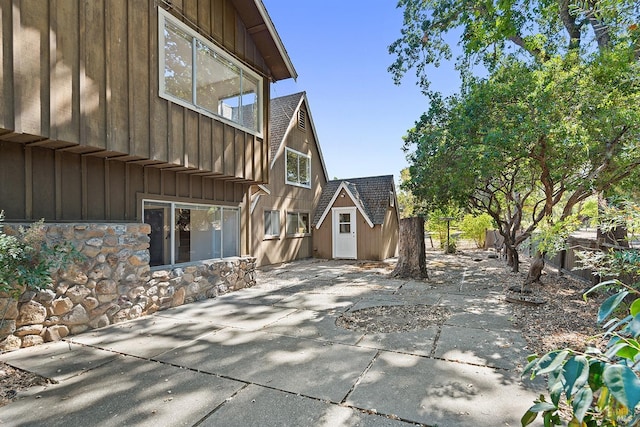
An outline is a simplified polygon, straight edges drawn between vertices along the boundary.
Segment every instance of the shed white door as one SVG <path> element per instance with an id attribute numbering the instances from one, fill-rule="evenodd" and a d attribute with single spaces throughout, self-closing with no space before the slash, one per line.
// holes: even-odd
<path id="1" fill-rule="evenodd" d="M 343 208 L 332 208 L 333 239 L 333 258 L 356 259 L 357 255 L 356 213 L 356 207 L 347 207 Z"/>

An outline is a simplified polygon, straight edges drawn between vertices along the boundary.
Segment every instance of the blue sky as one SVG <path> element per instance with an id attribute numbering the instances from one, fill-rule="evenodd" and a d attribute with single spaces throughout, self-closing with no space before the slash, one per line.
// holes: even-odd
<path id="1" fill-rule="evenodd" d="M 296 83 L 291 79 L 272 84 L 272 97 L 278 97 L 305 90 L 330 179 L 372 176 L 393 174 L 398 183 L 400 170 L 408 165 L 405 154 L 402 150 L 402 137 L 428 107 L 427 99 L 420 91 L 411 72 L 400 86 L 395 85 L 387 69 L 394 59 L 388 52 L 388 46 L 399 37 L 402 23 L 402 11 L 396 8 L 396 1 L 389 0 L 263 0 L 299 76 Z M 432 88 L 447 94 L 458 91 L 459 79 L 452 67 L 436 69 L 432 79 Z"/>

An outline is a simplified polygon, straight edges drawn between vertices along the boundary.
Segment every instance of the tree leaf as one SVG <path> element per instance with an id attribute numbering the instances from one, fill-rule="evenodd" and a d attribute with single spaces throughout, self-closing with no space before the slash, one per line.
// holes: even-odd
<path id="1" fill-rule="evenodd" d="M 640 298 L 638 298 L 634 300 L 630 307 L 630 314 L 635 318 L 640 312 Z"/>
<path id="2" fill-rule="evenodd" d="M 628 291 L 621 291 L 611 296 L 604 301 L 600 307 L 597 319 L 598 323 L 601 323 L 608 318 L 611 314 L 617 307 L 624 298 L 628 295 Z"/>
<path id="3" fill-rule="evenodd" d="M 536 371 L 536 375 L 541 375 L 549 373 L 558 370 L 562 365 L 566 358 L 569 354 L 569 350 L 564 350 L 560 351 L 556 351 L 548 353 L 541 357 L 538 364 Z"/>
<path id="4" fill-rule="evenodd" d="M 571 403 L 575 417 L 581 424 L 583 420 L 593 401 L 593 393 L 591 389 L 587 386 L 581 388 L 575 395 Z"/>
<path id="5" fill-rule="evenodd" d="M 583 293 L 583 297 L 586 301 L 587 295 L 602 287 L 604 287 L 612 285 L 618 285 L 620 282 L 616 279 L 611 279 L 613 280 L 609 280 L 602 282 L 601 282 L 595 285 L 591 288 L 585 292 Z"/>
<path id="6" fill-rule="evenodd" d="M 548 402 L 538 402 L 531 407 L 530 406 L 529 411 L 538 413 L 540 412 L 553 411 L 558 409 L 556 406 Z"/>
<path id="7" fill-rule="evenodd" d="M 521 426 L 524 427 L 530 424 L 536 419 L 538 414 L 537 412 L 533 412 L 529 410 L 522 416 L 521 421 Z"/>
<path id="8" fill-rule="evenodd" d="M 619 364 L 605 366 L 603 374 L 603 379 L 611 394 L 621 403 L 626 406 L 629 410 L 633 410 L 640 401 L 640 381 L 633 370 L 626 366 Z"/>
<path id="9" fill-rule="evenodd" d="M 567 399 L 571 399 L 587 382 L 589 377 L 589 364 L 587 358 L 583 356 L 576 356 L 571 358 L 564 364 L 563 373 L 565 380 L 564 388 Z"/>

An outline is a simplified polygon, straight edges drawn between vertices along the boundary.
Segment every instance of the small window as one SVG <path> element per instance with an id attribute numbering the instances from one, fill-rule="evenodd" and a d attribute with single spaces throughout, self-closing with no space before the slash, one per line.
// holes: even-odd
<path id="1" fill-rule="evenodd" d="M 302 110 L 299 110 L 298 113 L 298 125 L 299 129 L 304 130 L 306 130 L 306 112 Z"/>
<path id="2" fill-rule="evenodd" d="M 390 207 L 394 207 L 395 205 L 395 199 L 393 191 L 389 191 L 389 198 L 390 196 L 389 205 Z"/>
<path id="3" fill-rule="evenodd" d="M 309 214 L 301 212 L 287 212 L 287 220 L 286 229 L 287 235 L 304 235 L 310 233 Z"/>
<path id="4" fill-rule="evenodd" d="M 299 186 L 307 188 L 311 188 L 310 178 L 311 180 L 311 160 L 310 156 L 304 154 L 288 148 L 286 148 L 286 175 L 285 179 L 287 184 Z"/>
<path id="5" fill-rule="evenodd" d="M 276 237 L 280 235 L 280 220 L 279 211 L 276 210 L 264 211 L 264 227 L 265 237 Z"/>

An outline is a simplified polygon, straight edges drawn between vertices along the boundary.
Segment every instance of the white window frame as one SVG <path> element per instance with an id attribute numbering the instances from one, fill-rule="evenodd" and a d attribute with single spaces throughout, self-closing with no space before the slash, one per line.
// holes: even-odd
<path id="1" fill-rule="evenodd" d="M 175 241 L 176 237 L 175 232 L 176 214 L 175 216 L 176 205 L 183 206 L 189 206 L 210 208 L 214 207 L 222 209 L 221 217 L 224 218 L 224 210 L 231 210 L 236 211 L 237 216 L 238 228 L 236 235 L 238 254 L 229 256 L 230 257 L 240 256 L 241 250 L 241 213 L 239 207 L 235 207 L 219 205 L 185 202 L 157 199 L 142 199 L 142 222 L 145 217 L 144 212 L 146 203 L 156 203 L 170 206 L 170 225 L 169 229 L 170 233 L 169 243 L 170 255 L 170 264 L 154 267 L 152 268 L 168 267 L 184 264 L 188 264 L 201 261 L 191 261 L 184 263 L 176 263 Z M 221 259 L 226 258 L 224 252 L 224 229 L 221 229 Z"/>
<path id="2" fill-rule="evenodd" d="M 310 189 L 311 187 L 312 176 L 311 175 L 311 156 L 295 150 L 285 146 L 285 180 L 286 184 Z M 288 170 L 289 152 L 293 153 L 299 157 L 303 157 L 307 159 L 307 175 L 309 179 L 309 183 L 305 184 L 298 181 L 290 181 L 288 175 Z M 298 159 L 297 170 L 297 175 L 299 180 L 300 174 L 300 163 Z"/>
<path id="3" fill-rule="evenodd" d="M 310 219 L 311 221 L 310 213 L 305 211 L 287 211 L 286 214 L 285 233 L 287 237 L 303 237 L 311 235 L 311 228 Z M 303 233 L 288 233 L 289 218 L 291 214 L 296 216 L 296 224 L 300 224 L 300 215 L 307 215 L 307 231 Z"/>
<path id="4" fill-rule="evenodd" d="M 188 26 L 177 19 L 171 14 L 162 8 L 158 8 L 158 44 L 159 54 L 158 58 L 159 68 L 159 96 L 172 102 L 204 115 L 226 123 L 232 126 L 253 134 L 262 138 L 263 122 L 263 93 L 264 81 L 263 77 L 244 65 L 243 63 L 222 49 L 203 37 Z M 195 41 L 200 42 L 208 48 L 212 50 L 222 58 L 240 69 L 241 73 L 245 73 L 257 81 L 258 85 L 257 90 L 257 108 L 256 129 L 250 129 L 237 122 L 227 118 L 198 105 L 196 99 L 195 82 L 192 81 L 194 88 L 192 95 L 192 103 L 174 96 L 166 91 L 164 74 L 165 66 L 165 43 L 164 29 L 167 21 L 193 38 L 192 45 L 193 56 L 195 60 L 195 50 L 193 46 Z M 192 66 L 193 68 L 192 75 L 197 76 L 197 61 L 194 60 Z M 241 92 L 242 90 L 242 78 L 241 80 Z"/>
<path id="5" fill-rule="evenodd" d="M 264 213 L 263 218 L 265 222 L 264 227 L 264 235 L 265 239 L 271 239 L 278 238 L 280 235 L 281 226 L 280 219 L 280 211 L 276 210 L 265 210 Z M 266 217 L 267 213 L 270 215 L 271 225 L 272 226 L 270 230 L 267 230 Z M 274 231 L 274 220 L 275 219 L 276 228 Z"/>

